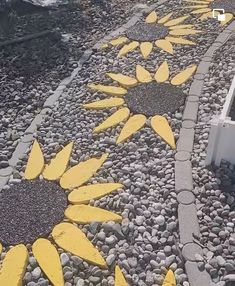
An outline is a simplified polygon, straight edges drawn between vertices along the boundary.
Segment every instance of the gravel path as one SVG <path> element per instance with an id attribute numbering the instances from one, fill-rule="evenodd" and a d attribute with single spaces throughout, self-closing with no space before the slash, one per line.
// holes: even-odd
<path id="1" fill-rule="evenodd" d="M 210 274 L 217 286 L 224 286 L 226 275 L 231 274 L 235 274 L 234 251 L 234 209 L 235 203 L 234 186 L 234 166 L 224 161 L 219 168 L 212 166 L 206 169 L 204 166 L 210 126 L 209 122 L 213 116 L 221 111 L 233 78 L 235 73 L 235 62 L 234 64 L 235 55 L 233 47 L 235 43 L 235 35 L 233 35 L 221 49 L 216 54 L 206 77 L 204 84 L 203 92 L 199 102 L 199 107 L 198 120 L 196 126 L 195 140 L 192 158 L 193 168 L 193 175 L 195 187 L 194 192 L 197 202 L 197 214 L 199 219 L 201 235 L 200 242 L 205 246 L 204 251 L 204 257 L 198 257 L 198 267 L 202 269 L 205 268 Z"/>

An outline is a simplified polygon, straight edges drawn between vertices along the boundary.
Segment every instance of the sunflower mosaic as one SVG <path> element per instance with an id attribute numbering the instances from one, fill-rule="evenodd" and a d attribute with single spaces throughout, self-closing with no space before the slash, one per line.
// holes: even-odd
<path id="1" fill-rule="evenodd" d="M 181 36 L 193 35 L 201 32 L 201 31 L 194 29 L 194 25 L 188 24 L 181 24 L 190 16 L 183 16 L 176 18 L 171 19 L 174 12 L 172 12 L 158 19 L 157 13 L 153 10 L 146 18 L 145 23 L 139 22 L 137 23 L 126 31 L 126 35 L 113 40 L 108 44 L 106 44 L 102 47 L 105 48 L 109 46 L 122 46 L 118 54 L 118 57 L 124 56 L 130 52 L 139 48 L 140 48 L 141 53 L 145 59 L 149 56 L 153 49 L 154 45 L 159 48 L 171 54 L 175 53 L 174 52 L 172 44 L 189 45 L 196 45 L 196 43 L 187 39 L 186 39 Z"/>
<path id="2" fill-rule="evenodd" d="M 64 282 L 63 273 L 59 255 L 55 245 L 81 258 L 90 263 L 97 265 L 102 268 L 107 268 L 106 262 L 99 252 L 88 239 L 85 235 L 74 223 L 83 225 L 93 221 L 102 222 L 110 221 L 121 222 L 122 218 L 120 215 L 114 213 L 88 204 L 91 199 L 98 199 L 123 187 L 120 183 L 108 183 L 84 185 L 96 172 L 103 165 L 109 154 L 104 154 L 99 158 L 91 158 L 70 168 L 68 166 L 73 146 L 72 142 L 67 145 L 51 160 L 49 164 L 45 164 L 43 154 L 39 144 L 36 140 L 33 144 L 25 170 L 25 180 L 6 191 L 0 192 L 0 216 L 2 219 L 2 223 L 0 227 L 0 246 L 11 247 L 2 262 L 2 266 L 0 270 L 0 285 L 21 286 L 22 282 L 28 262 L 28 244 L 32 245 L 32 253 L 43 271 L 52 284 L 58 286 L 63 286 Z M 41 175 L 45 180 L 37 179 Z M 55 183 L 57 180 L 59 184 Z"/>
<path id="3" fill-rule="evenodd" d="M 201 20 L 205 20 L 213 17 L 213 9 L 224 9 L 225 13 L 225 20 L 220 22 L 221 26 L 225 25 L 233 19 L 235 14 L 235 1 L 233 0 L 183 0 L 188 3 L 189 1 L 190 5 L 185 7 L 186 8 L 192 9 L 192 14 L 200 15 L 199 19 Z M 218 12 L 215 12 L 215 16 L 219 14 Z"/>
<path id="4" fill-rule="evenodd" d="M 167 120 L 163 115 L 169 112 L 175 112 L 180 106 L 184 104 L 185 94 L 179 86 L 189 80 L 196 70 L 197 66 L 193 65 L 178 73 L 169 80 L 170 74 L 168 63 L 164 61 L 157 70 L 154 76 L 142 66 L 136 65 L 136 77 L 132 77 L 118 73 L 107 73 L 108 77 L 117 82 L 120 86 L 95 84 L 90 84 L 89 87 L 94 90 L 112 96 L 109 98 L 89 103 L 83 105 L 83 108 L 96 110 L 115 107 L 120 108 L 93 130 L 93 133 L 99 133 L 109 128 L 114 127 L 120 123 L 125 122 L 120 134 L 115 142 L 118 144 L 124 142 L 140 129 L 146 124 L 147 118 L 151 118 L 151 127 L 162 139 L 175 150 L 176 146 L 173 132 Z"/>

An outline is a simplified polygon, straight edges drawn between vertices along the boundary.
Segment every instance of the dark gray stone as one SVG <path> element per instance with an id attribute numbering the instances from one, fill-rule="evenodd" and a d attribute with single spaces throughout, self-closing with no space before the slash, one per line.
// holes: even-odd
<path id="1" fill-rule="evenodd" d="M 193 193 L 189 191 L 182 191 L 177 195 L 177 199 L 179 203 L 187 205 L 189 204 L 193 204 L 195 201 L 195 197 Z"/>
<path id="2" fill-rule="evenodd" d="M 180 237 L 180 241 L 182 244 L 193 243 L 193 238 L 194 240 L 193 233 L 197 236 L 201 235 L 200 234 L 199 225 L 197 215 L 197 210 L 195 204 L 185 205 L 183 204 L 179 204 L 178 211 L 179 227 Z"/>
<path id="3" fill-rule="evenodd" d="M 197 102 L 187 101 L 185 109 L 183 115 L 183 120 L 191 120 L 195 122 L 196 122 L 197 118 L 197 115 L 199 103 Z"/>
<path id="4" fill-rule="evenodd" d="M 187 261 L 185 264 L 186 273 L 187 273 L 190 285 L 191 286 L 210 286 L 214 285 L 207 271 L 201 271 L 199 270 L 196 262 Z"/>
<path id="5" fill-rule="evenodd" d="M 193 187 L 192 172 L 192 168 L 191 163 L 190 161 L 186 161 L 180 162 L 182 161 L 176 161 L 175 164 L 175 189 L 177 193 L 184 190 L 192 191 Z"/>
<path id="6" fill-rule="evenodd" d="M 194 129 L 191 129 L 181 128 L 179 138 L 177 144 L 177 151 L 184 151 L 189 152 L 191 153 L 193 148 L 194 138 L 194 133 L 195 133 Z"/>
<path id="7" fill-rule="evenodd" d="M 202 248 L 198 245 L 194 243 L 189 243 L 185 244 L 182 250 L 182 254 L 185 259 L 185 260 L 190 261 L 197 261 L 195 257 L 196 254 L 198 254 L 202 256 L 203 254 Z"/>

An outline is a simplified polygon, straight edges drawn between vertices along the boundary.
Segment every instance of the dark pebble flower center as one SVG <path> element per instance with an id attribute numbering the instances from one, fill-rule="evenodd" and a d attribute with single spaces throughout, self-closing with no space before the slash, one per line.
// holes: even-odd
<path id="1" fill-rule="evenodd" d="M 151 42 L 155 41 L 159 39 L 164 39 L 168 34 L 168 28 L 160 24 L 151 24 L 139 22 L 130 28 L 126 31 L 126 36 L 131 40 L 143 42 L 147 41 Z"/>
<path id="2" fill-rule="evenodd" d="M 141 84 L 133 88 L 129 89 L 127 95 L 126 93 L 125 100 L 127 105 L 131 112 L 135 114 L 143 114 L 147 116 L 161 115 L 169 112 L 173 113 L 178 110 L 178 108 L 184 104 L 185 99 L 185 95 L 181 89 L 168 83 L 164 83 L 150 82 L 152 83 Z"/>
<path id="3" fill-rule="evenodd" d="M 0 194 L 0 218 L 1 222 L 0 227 L 0 242 L 6 245 L 13 245 L 21 243 L 27 244 L 28 243 L 32 243 L 38 238 L 47 236 L 51 232 L 55 225 L 62 221 L 67 204 L 67 197 L 63 189 L 55 183 L 42 180 L 35 180 L 33 181 L 23 181 L 19 184 L 14 185 L 10 189 L 1 191 Z"/>

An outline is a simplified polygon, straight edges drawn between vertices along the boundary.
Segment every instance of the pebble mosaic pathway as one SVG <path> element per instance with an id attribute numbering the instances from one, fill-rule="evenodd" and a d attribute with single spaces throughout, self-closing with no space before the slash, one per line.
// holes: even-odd
<path id="1" fill-rule="evenodd" d="M 32 252 L 42 270 L 53 285 L 65 285 L 59 254 L 55 245 L 83 259 L 104 269 L 108 267 L 106 261 L 76 224 L 85 224 L 95 222 L 121 222 L 123 218 L 119 214 L 87 204 L 91 201 L 121 190 L 124 186 L 118 183 L 86 184 L 89 180 L 104 164 L 110 154 L 103 153 L 98 157 L 89 158 L 79 163 L 69 167 L 70 159 L 73 147 L 73 142 L 69 143 L 53 156 L 54 158 L 47 164 L 40 145 L 34 138 L 35 132 L 43 120 L 45 115 L 53 106 L 81 69 L 83 64 L 89 59 L 94 50 L 102 46 L 108 41 L 113 45 L 126 43 L 128 39 L 145 42 L 140 44 L 140 49 L 144 58 L 148 57 L 152 51 L 153 45 L 150 41 L 157 41 L 156 46 L 161 48 L 164 52 L 173 53 L 172 43 L 191 45 L 190 40 L 184 39 L 180 36 L 198 33 L 191 24 L 182 24 L 189 16 L 170 19 L 172 12 L 161 18 L 156 25 L 162 24 L 166 27 L 176 26 L 169 31 L 163 28 L 160 35 L 151 30 L 151 37 L 140 38 L 137 21 L 141 18 L 142 13 L 137 13 L 129 22 L 99 43 L 91 50 L 86 51 L 80 61 L 79 66 L 70 77 L 63 80 L 53 95 L 47 99 L 41 112 L 26 131 L 9 162 L 10 167 L 0 170 L 1 209 L 0 215 L 6 216 L 11 208 L 19 221 L 13 229 L 10 222 L 13 218 L 9 215 L 0 229 L 0 239 L 4 247 L 16 245 L 9 249 L 4 258 L 0 272 L 0 285 L 21 285 L 27 266 L 30 247 L 27 243 L 32 243 Z M 90 89 L 107 94 L 113 97 L 89 103 L 84 103 L 82 108 L 95 109 L 119 107 L 124 104 L 128 105 L 118 110 L 93 131 L 98 133 L 116 125 L 122 121 L 126 121 L 116 143 L 123 143 L 136 133 L 146 122 L 146 116 L 152 117 L 150 126 L 171 148 L 176 149 L 175 160 L 175 191 L 177 195 L 180 241 L 183 247 L 182 253 L 190 286 L 205 286 L 214 285 L 206 271 L 199 271 L 194 257 L 202 252 L 200 245 L 195 239 L 200 233 L 196 212 L 190 156 L 193 146 L 195 121 L 197 120 L 198 100 L 201 94 L 204 77 L 207 72 L 214 53 L 228 38 L 235 29 L 235 22 L 231 22 L 222 32 L 204 55 L 199 65 L 193 65 L 170 76 L 170 64 L 167 60 L 160 64 L 154 76 L 141 65 L 136 65 L 136 77 L 109 72 L 107 76 L 121 86 L 113 85 L 90 84 Z M 176 110 L 184 103 L 177 99 L 184 94 L 180 88 L 172 87 L 183 84 L 195 74 L 187 97 L 179 137 L 176 145 L 173 131 L 164 116 L 166 105 L 171 104 L 166 101 L 155 104 L 153 98 L 154 94 L 153 90 L 159 90 L 157 96 L 162 97 L 172 96 L 175 101 L 172 108 Z M 15 185 L 5 188 L 12 173 L 18 162 L 28 151 L 30 146 L 31 151 L 28 157 L 23 181 L 19 186 Z M 156 11 L 150 12 L 165 1 L 160 1 L 144 11 L 148 15 L 143 30 L 148 30 L 149 24 L 155 24 L 157 20 Z M 204 7 L 199 7 L 191 13 L 196 14 L 206 13 L 200 18 L 205 20 L 209 15 L 212 5 L 210 1 L 189 1 L 195 4 L 206 4 L 197 2 L 210 2 Z M 170 267 L 160 285 L 165 286 L 174 286 L 178 285 L 173 271 Z M 121 286 L 128 285 L 121 268 L 116 264 L 115 271 L 115 286 Z M 38 209 L 27 206 L 32 194 L 41 201 L 43 217 Z M 123 56 L 139 46 L 136 42 L 130 42 L 120 50 L 119 55 Z M 58 201 L 46 200 L 43 194 L 48 198 L 48 190 L 59 194 Z M 149 100 L 147 106 L 141 102 L 141 94 L 144 90 Z M 39 220 L 46 222 L 45 228 L 31 228 L 32 224 L 36 226 Z M 128 38 L 112 39 L 125 31 Z M 226 0 L 228 12 L 232 12 L 232 3 Z M 224 25 L 232 19 L 231 13 L 227 13 Z M 16 202 L 14 192 L 19 191 Z M 22 226 L 22 220 L 30 222 Z M 28 215 L 27 211 L 32 213 L 32 217 Z M 57 184 L 47 181 L 57 181 Z M 166 82 L 171 77 L 170 83 Z M 27 190 L 32 190 L 31 195 Z M 53 209 L 54 215 L 50 214 Z"/>

